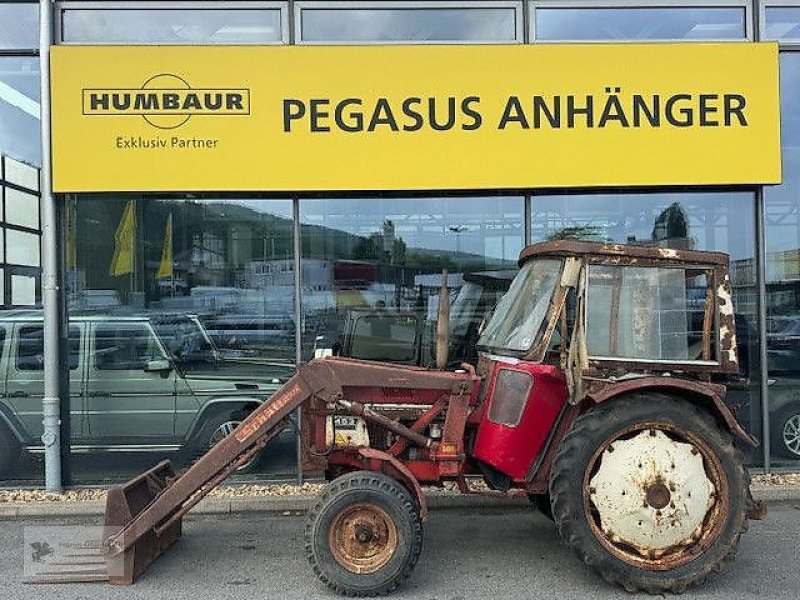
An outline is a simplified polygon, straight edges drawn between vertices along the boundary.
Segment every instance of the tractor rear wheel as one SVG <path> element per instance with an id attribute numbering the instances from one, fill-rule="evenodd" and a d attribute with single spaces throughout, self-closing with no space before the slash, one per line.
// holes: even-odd
<path id="1" fill-rule="evenodd" d="M 704 580 L 712 571 L 720 571 L 726 560 L 733 557 L 741 534 L 747 527 L 746 509 L 749 496 L 749 478 L 742 456 L 735 448 L 731 436 L 710 415 L 692 403 L 671 396 L 653 393 L 628 396 L 594 408 L 581 415 L 561 442 L 554 461 L 550 483 L 553 512 L 561 536 L 585 563 L 607 580 L 631 592 L 680 593 Z"/>
<path id="2" fill-rule="evenodd" d="M 329 484 L 316 506 L 310 511 L 305 528 L 305 544 L 307 557 L 320 580 L 337 593 L 350 596 L 373 596 L 387 593 L 395 589 L 409 576 L 417 562 L 422 548 L 422 525 L 417 504 L 405 487 L 387 475 L 366 471 L 357 471 L 338 478 Z"/>

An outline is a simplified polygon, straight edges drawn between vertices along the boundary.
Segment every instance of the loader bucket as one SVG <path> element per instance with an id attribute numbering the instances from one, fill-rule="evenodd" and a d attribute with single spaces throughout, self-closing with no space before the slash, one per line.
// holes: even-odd
<path id="1" fill-rule="evenodd" d="M 181 515 L 176 514 L 178 507 L 163 520 L 147 530 L 133 542 L 120 548 L 110 547 L 109 541 L 113 539 L 169 487 L 176 476 L 170 462 L 165 460 L 122 485 L 111 488 L 107 494 L 105 520 L 102 532 L 88 531 L 89 538 L 73 539 L 68 531 L 65 535 L 70 549 L 60 554 L 53 560 L 41 561 L 33 574 L 25 574 L 24 583 L 56 583 L 108 581 L 118 585 L 129 585 L 181 535 Z"/>
<path id="2" fill-rule="evenodd" d="M 171 484 L 176 476 L 169 460 L 165 460 L 122 485 L 113 487 L 108 491 L 105 515 L 105 527 L 104 538 L 114 534 L 128 524 Z M 109 582 L 118 585 L 129 585 L 174 542 L 181 536 L 182 519 L 178 518 L 164 529 L 154 527 L 121 553 L 106 557 L 106 565 Z"/>

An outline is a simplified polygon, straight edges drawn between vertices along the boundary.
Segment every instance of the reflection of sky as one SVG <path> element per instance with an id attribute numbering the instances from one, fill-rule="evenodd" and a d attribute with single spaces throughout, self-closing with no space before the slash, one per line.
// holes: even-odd
<path id="1" fill-rule="evenodd" d="M 785 52 L 781 54 L 781 116 L 783 183 L 778 186 L 765 187 L 766 235 L 768 258 L 770 252 L 789 250 L 800 248 L 800 53 Z"/>
<path id="2" fill-rule="evenodd" d="M 39 91 L 39 81 L 38 58 L 26 57 L 0 57 L 0 153 L 38 166 L 41 162 L 40 152 Z"/>
<path id="3" fill-rule="evenodd" d="M 780 7 L 766 7 L 766 16 L 765 37 L 770 40 L 783 39 L 800 39 L 800 8 Z"/>
<path id="4" fill-rule="evenodd" d="M 396 239 L 402 239 L 409 249 L 422 249 L 475 255 L 515 261 L 523 245 L 522 217 L 523 213 L 523 197 L 434 197 L 430 198 L 397 198 L 306 200 L 300 202 L 301 223 L 329 228 L 364 237 L 382 232 L 384 222 L 389 219 L 394 225 Z"/>
<path id="5" fill-rule="evenodd" d="M 327 41 L 331 42 L 362 41 L 454 41 L 460 40 L 483 41 L 508 41 L 516 38 L 515 13 L 514 8 L 474 8 L 470 9 L 458 8 L 414 9 L 307 9 L 302 12 L 302 38 L 307 41 Z"/>
<path id="6" fill-rule="evenodd" d="M 256 212 L 283 218 L 292 219 L 292 204 L 290 200 L 286 199 L 225 199 L 224 202 L 238 205 L 246 207 Z"/>
<path id="7" fill-rule="evenodd" d="M 88 10 L 73 9 L 64 11 L 63 23 L 64 41 L 97 42 L 129 42 L 133 43 L 150 42 L 185 43 L 251 43 L 280 41 L 281 37 L 280 11 L 276 9 L 242 10 L 212 10 L 162 9 L 140 10 L 136 9 Z"/>
<path id="8" fill-rule="evenodd" d="M 729 254 L 732 260 L 752 258 L 754 254 L 754 198 L 752 193 L 745 192 L 713 193 L 686 193 L 627 194 L 593 194 L 538 196 L 532 197 L 532 233 L 534 241 L 540 241 L 566 228 L 582 226 L 584 234 L 595 234 L 588 238 L 600 241 L 625 242 L 632 238 L 640 242 L 651 241 L 655 222 L 663 210 L 678 202 L 689 222 L 689 236 L 693 241 L 695 249 L 723 251 Z"/>
<path id="9" fill-rule="evenodd" d="M 538 40 L 657 40 L 745 39 L 744 8 L 708 8 L 662 7 L 658 8 L 536 8 L 535 13 L 535 35 Z"/>
<path id="10" fill-rule="evenodd" d="M 29 50 L 38 47 L 38 19 L 39 9 L 38 4 L 33 2 L 25 3 L 13 3 L 1 2 L 0 7 L 0 49 L 16 49 Z"/>

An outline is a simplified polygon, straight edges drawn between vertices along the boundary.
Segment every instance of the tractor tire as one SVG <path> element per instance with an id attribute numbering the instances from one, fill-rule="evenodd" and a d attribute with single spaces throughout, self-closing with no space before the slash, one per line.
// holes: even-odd
<path id="1" fill-rule="evenodd" d="M 550 494 L 528 494 L 529 500 L 533 506 L 535 508 L 550 521 L 554 521 L 554 518 L 551 505 Z"/>
<path id="2" fill-rule="evenodd" d="M 770 418 L 772 422 L 771 429 L 771 447 L 773 452 L 777 455 L 782 457 L 796 460 L 800 458 L 800 404 L 794 403 L 786 406 L 779 410 L 775 416 Z"/>
<path id="3" fill-rule="evenodd" d="M 416 564 L 422 548 L 422 526 L 417 503 L 405 487 L 388 476 L 368 471 L 357 471 L 337 478 L 329 484 L 319 501 L 309 513 L 305 529 L 305 546 L 307 556 L 315 573 L 324 584 L 337 593 L 348 596 L 368 596 L 383 595 L 395 589 L 409 576 Z"/>
<path id="4" fill-rule="evenodd" d="M 709 414 L 690 402 L 665 394 L 649 393 L 629 396 L 592 408 L 578 418 L 560 444 L 552 468 L 550 491 L 555 520 L 561 537 L 583 561 L 609 582 L 632 592 L 641 591 L 652 594 L 679 593 L 703 582 L 711 572 L 718 572 L 735 554 L 740 536 L 746 529 L 750 479 L 741 454 L 735 447 L 730 433 Z"/>

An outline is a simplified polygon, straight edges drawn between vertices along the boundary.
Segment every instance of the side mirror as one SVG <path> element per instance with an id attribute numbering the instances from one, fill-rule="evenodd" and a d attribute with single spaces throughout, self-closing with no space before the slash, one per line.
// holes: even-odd
<path id="1" fill-rule="evenodd" d="M 163 374 L 168 372 L 172 370 L 172 367 L 168 359 L 155 359 L 154 360 L 150 360 L 145 363 L 144 370 L 146 372 L 159 372 Z"/>

